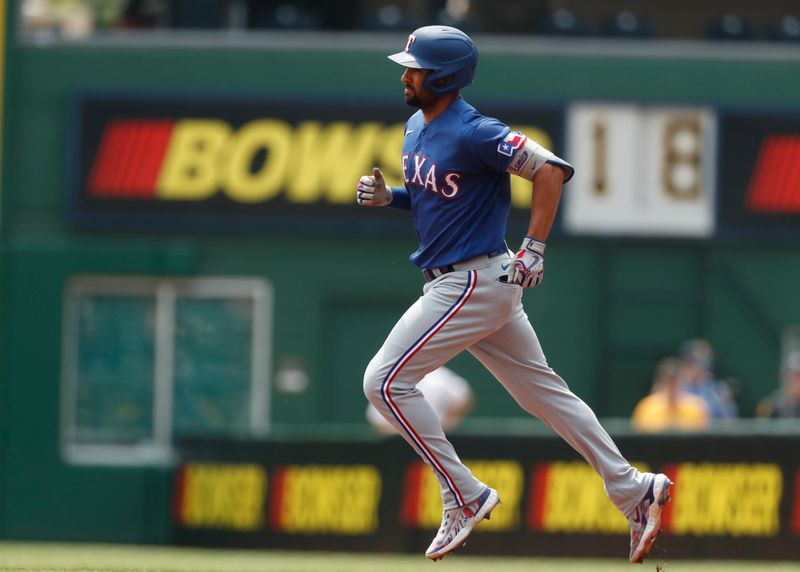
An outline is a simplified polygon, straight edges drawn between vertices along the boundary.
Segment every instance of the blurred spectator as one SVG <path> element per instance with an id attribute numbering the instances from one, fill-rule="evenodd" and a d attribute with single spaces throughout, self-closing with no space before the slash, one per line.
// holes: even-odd
<path id="1" fill-rule="evenodd" d="M 699 430 L 708 426 L 710 416 L 707 408 L 703 400 L 683 390 L 681 380 L 679 376 L 680 368 L 680 360 L 673 357 L 661 359 L 657 367 L 651 393 L 637 404 L 633 412 L 631 422 L 635 430 L 645 432 L 654 432 L 672 429 L 691 430 Z"/>
<path id="2" fill-rule="evenodd" d="M 225 8 L 220 0 L 172 0 L 171 5 L 172 18 L 174 27 L 186 29 L 205 30 L 219 29 L 223 27 Z"/>
<path id="3" fill-rule="evenodd" d="M 41 40 L 64 39 L 72 40 L 86 38 L 92 33 L 96 25 L 97 16 L 93 7 L 83 2 L 68 2 L 64 0 L 24 0 L 20 6 L 20 14 L 24 27 L 24 34 Z"/>
<path id="4" fill-rule="evenodd" d="M 616 38 L 651 38 L 656 36 L 656 31 L 653 25 L 646 21 L 638 14 L 629 10 L 620 10 L 609 20 L 605 28 L 606 35 Z"/>
<path id="5" fill-rule="evenodd" d="M 362 10 L 358 22 L 360 28 L 372 31 L 407 31 L 410 27 L 412 30 L 417 23 L 412 23 L 405 11 L 400 3 L 390 3 L 379 6 L 375 6 L 367 10 Z"/>
<path id="6" fill-rule="evenodd" d="M 729 13 L 714 21 L 707 26 L 706 31 L 706 38 L 714 40 L 751 40 L 755 38 L 755 34 L 752 27 L 737 15 Z"/>
<path id="7" fill-rule="evenodd" d="M 725 381 L 716 379 L 713 372 L 714 364 L 714 350 L 708 341 L 701 339 L 692 339 L 684 343 L 680 348 L 681 364 L 679 376 L 683 384 L 685 391 L 702 399 L 705 403 L 712 418 L 717 419 L 729 419 L 737 416 L 738 409 L 729 386 Z"/>
<path id="8" fill-rule="evenodd" d="M 126 4 L 117 24 L 120 28 L 131 28 L 138 29 L 147 28 L 166 27 L 169 22 L 170 8 L 168 0 L 129 0 Z"/>
<path id="9" fill-rule="evenodd" d="M 481 21 L 473 15 L 474 8 L 472 0 L 436 0 L 433 2 L 429 2 L 429 9 L 432 13 L 433 20 L 438 24 L 456 27 L 468 33 L 473 33 L 482 31 Z"/>
<path id="10" fill-rule="evenodd" d="M 535 33 L 548 36 L 563 36 L 570 37 L 591 35 L 592 31 L 591 28 L 573 12 L 565 8 L 560 8 L 547 14 L 534 28 Z"/>
<path id="11" fill-rule="evenodd" d="M 758 403 L 755 416 L 763 418 L 800 418 L 800 352 L 793 352 L 787 358 L 781 372 L 781 384 L 779 389 L 767 396 Z"/>
<path id="12" fill-rule="evenodd" d="M 313 3 L 305 3 L 287 0 L 276 5 L 271 2 L 265 4 L 269 8 L 255 18 L 256 27 L 272 28 L 290 30 L 302 30 L 317 29 L 322 27 L 323 16 L 320 7 Z"/>
<path id="13" fill-rule="evenodd" d="M 427 375 L 417 384 L 416 388 L 423 393 L 425 399 L 433 409 L 445 430 L 455 427 L 472 409 L 474 402 L 474 394 L 468 382 L 448 368 L 441 367 Z M 376 431 L 386 436 L 397 432 L 371 404 L 367 407 L 366 418 Z"/>
<path id="14" fill-rule="evenodd" d="M 800 41 L 800 18 L 794 15 L 785 15 L 774 25 L 768 30 L 768 36 L 771 40 L 789 42 L 793 42 Z"/>

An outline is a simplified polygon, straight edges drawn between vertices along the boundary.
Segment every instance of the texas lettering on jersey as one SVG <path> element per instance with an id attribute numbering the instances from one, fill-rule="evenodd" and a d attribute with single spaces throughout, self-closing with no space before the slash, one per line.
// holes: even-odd
<path id="1" fill-rule="evenodd" d="M 403 174 L 406 185 L 418 185 L 428 190 L 449 199 L 455 198 L 460 189 L 459 183 L 463 176 L 461 173 L 450 171 L 441 176 L 437 176 L 437 165 L 429 157 L 415 153 L 413 154 L 403 154 L 402 159 Z"/>
<path id="2" fill-rule="evenodd" d="M 396 195 L 404 198 L 389 204 L 397 208 L 413 211 L 413 225 L 419 240 L 419 248 L 410 257 L 411 262 L 421 268 L 436 268 L 503 249 L 511 196 L 508 169 L 513 157 L 498 151 L 498 146 L 510 134 L 510 128 L 499 120 L 482 115 L 462 98 L 458 98 L 445 110 L 430 122 L 426 122 L 422 111 L 417 111 L 407 120 L 400 166 L 403 170 L 404 186 Z M 512 135 L 507 141 L 509 149 L 518 150 L 522 143 Z M 445 202 L 450 208 L 442 208 Z"/>

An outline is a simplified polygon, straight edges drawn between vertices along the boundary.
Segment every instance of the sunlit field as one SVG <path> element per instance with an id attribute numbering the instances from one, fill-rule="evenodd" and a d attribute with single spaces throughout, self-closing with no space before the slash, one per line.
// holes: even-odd
<path id="1" fill-rule="evenodd" d="M 600 572 L 650 570 L 677 572 L 800 571 L 800 563 L 787 563 L 727 561 L 650 560 L 642 566 L 628 564 L 625 560 L 517 558 L 477 557 L 460 554 L 452 555 L 437 563 L 429 562 L 422 555 L 366 554 L 309 552 L 212 550 L 165 547 L 138 547 L 109 545 L 27 543 L 0 542 L 0 571 L 113 571 L 212 572 L 407 572 L 425 570 L 436 572 L 542 572 L 546 571 L 567 572 Z"/>

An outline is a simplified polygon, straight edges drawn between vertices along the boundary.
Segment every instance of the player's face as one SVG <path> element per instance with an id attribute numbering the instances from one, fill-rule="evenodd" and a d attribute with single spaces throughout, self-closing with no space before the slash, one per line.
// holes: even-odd
<path id="1" fill-rule="evenodd" d="M 422 69 L 406 68 L 401 77 L 401 82 L 405 85 L 404 94 L 404 98 L 407 105 L 414 107 L 425 108 L 435 99 L 435 96 L 424 89 L 423 84 L 423 79 L 431 71 Z"/>

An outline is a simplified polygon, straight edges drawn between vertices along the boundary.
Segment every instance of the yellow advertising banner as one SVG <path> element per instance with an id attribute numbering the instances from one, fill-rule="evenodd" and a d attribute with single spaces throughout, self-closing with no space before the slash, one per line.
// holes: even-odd
<path id="1" fill-rule="evenodd" d="M 351 441 L 311 441 L 253 440 L 224 442 L 199 440 L 183 445 L 184 464 L 177 468 L 173 507 L 176 541 L 185 544 L 310 550 L 423 551 L 440 526 L 443 511 L 442 486 L 428 464 L 415 457 L 402 439 L 395 438 Z M 664 473 L 673 483 L 660 522 L 663 535 L 652 558 L 724 557 L 745 559 L 800 560 L 800 468 L 797 455 L 800 438 L 792 436 L 676 435 L 623 436 L 618 441 L 640 471 Z M 479 522 L 470 538 L 468 552 L 478 555 L 573 556 L 578 545 L 582 556 L 618 557 L 628 554 L 629 526 L 625 515 L 609 500 L 603 481 L 591 465 L 575 455 L 563 455 L 567 445 L 554 436 L 512 438 L 457 435 L 457 446 L 466 452 L 461 458 L 477 480 L 497 490 L 502 502 L 491 512 L 491 519 Z"/>
<path id="2" fill-rule="evenodd" d="M 73 222 L 84 228 L 114 230 L 133 229 L 178 231 L 204 229 L 226 232 L 257 231 L 297 231 L 297 221 L 315 219 L 314 228 L 347 233 L 378 229 L 393 232 L 380 213 L 363 213 L 355 203 L 354 182 L 377 165 L 390 186 L 401 186 L 417 178 L 432 192 L 448 197 L 457 173 L 439 172 L 403 154 L 405 109 L 379 102 L 364 106 L 360 101 L 331 103 L 322 98 L 258 98 L 246 95 L 224 97 L 174 93 L 126 95 L 97 91 L 76 94 L 75 129 L 70 133 L 75 154 L 69 185 L 68 213 Z M 556 152 L 561 147 L 564 111 L 556 106 L 507 107 L 510 126 Z M 514 177 L 511 186 L 511 215 L 527 225 L 530 216 L 531 182 Z"/>

